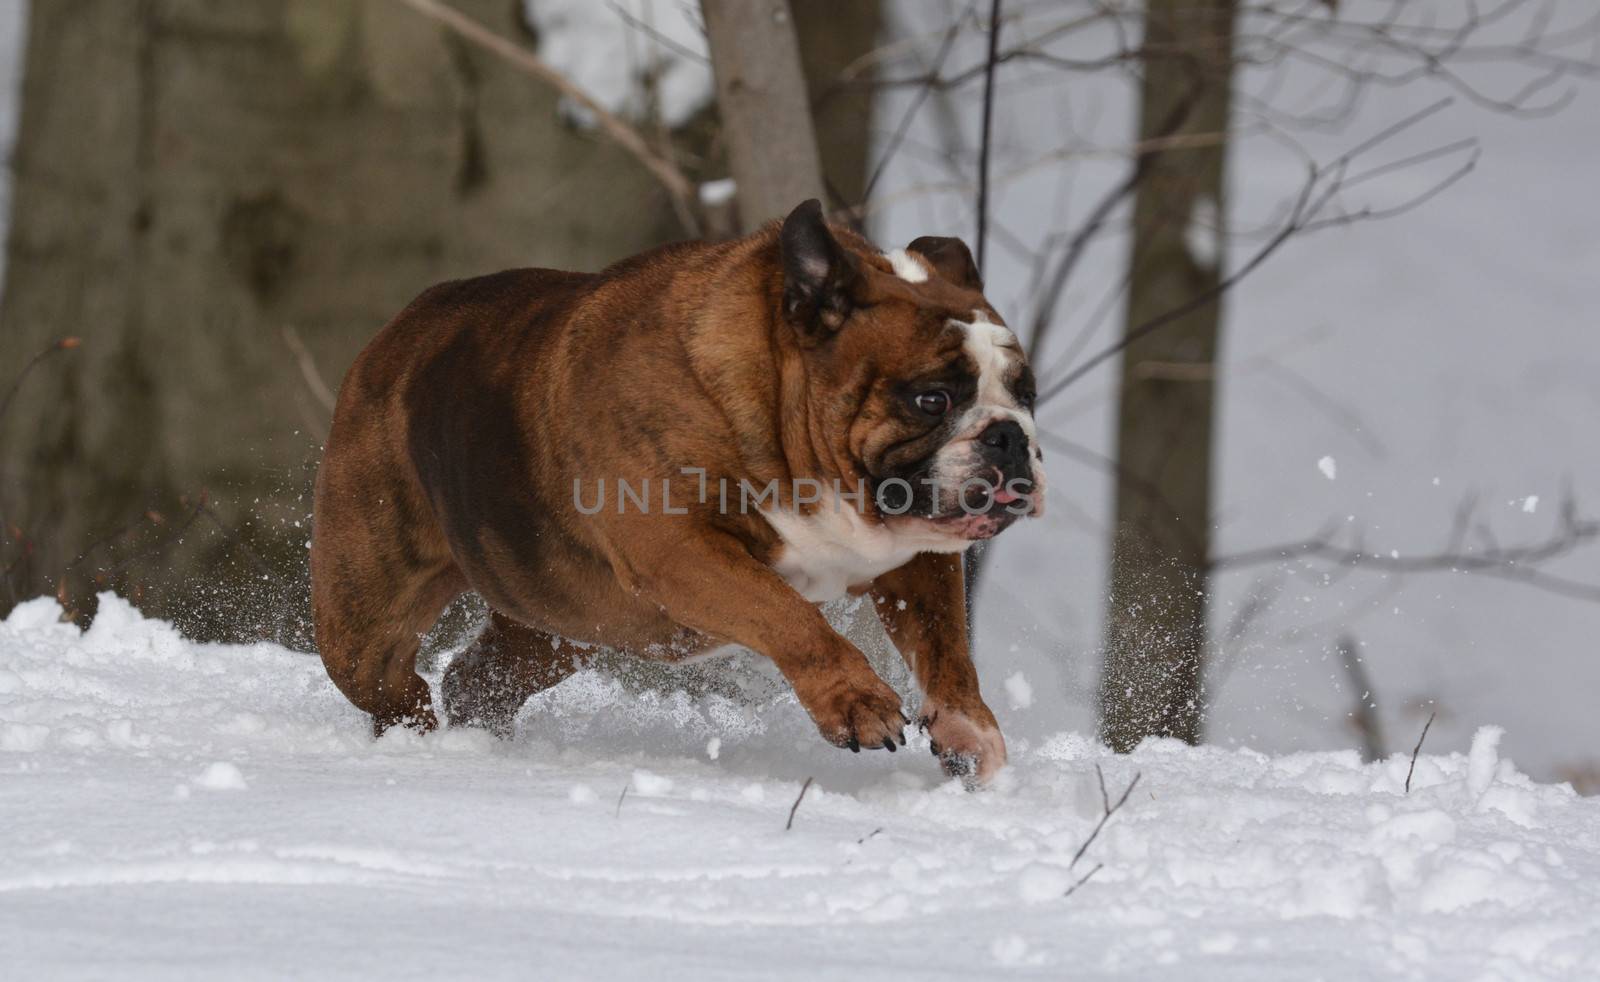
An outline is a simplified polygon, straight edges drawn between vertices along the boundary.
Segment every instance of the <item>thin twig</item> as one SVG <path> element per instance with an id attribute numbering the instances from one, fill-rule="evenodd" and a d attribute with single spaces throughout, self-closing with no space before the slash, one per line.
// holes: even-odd
<path id="1" fill-rule="evenodd" d="M 1404 786 L 1404 792 L 1409 795 L 1416 762 L 1428 732 L 1437 714 L 1437 709 L 1431 713 L 1421 733 L 1412 753 L 1407 775 Z"/>
<path id="2" fill-rule="evenodd" d="M 1141 777 L 1143 772 L 1137 772 L 1114 806 L 1110 801 L 1101 767 L 1097 764 L 1095 768 L 1099 782 L 1103 805 L 1103 814 L 1089 835 L 1080 846 L 1069 864 L 1068 870 L 1073 868 L 1091 846 L 1113 815 L 1125 805 Z"/>
<path id="3" fill-rule="evenodd" d="M 1157 134 L 1134 151 L 1135 162 L 1124 180 L 1110 189 L 1090 213 L 1088 218 L 1073 236 L 1050 278 L 1049 285 L 1036 309 L 1028 344 L 1028 359 L 1034 363 L 1039 357 L 1044 339 L 1054 321 L 1054 313 L 1066 285 L 1092 239 L 1097 236 L 1117 206 L 1135 191 L 1172 139 L 1185 124 L 1197 99 L 1192 96 L 1181 101 L 1159 128 Z"/>
<path id="4" fill-rule="evenodd" d="M 986 264 L 989 199 L 989 170 L 992 141 L 992 122 L 994 103 L 994 80 L 996 71 L 1001 23 L 1000 19 L 1002 0 L 992 0 L 990 14 L 990 29 L 984 73 L 983 103 L 978 168 L 976 249 L 976 262 L 980 280 L 985 272 Z"/>
<path id="5" fill-rule="evenodd" d="M 1447 97 L 1401 119 L 1348 150 L 1326 166 L 1310 165 L 1308 176 L 1285 221 L 1254 254 L 1228 276 L 1172 308 L 1126 331 L 1119 340 L 1099 351 L 1044 389 L 1036 400 L 1040 406 L 1142 338 L 1168 326 L 1216 300 L 1256 270 L 1296 234 L 1367 219 L 1386 217 L 1427 201 L 1472 171 L 1478 158 L 1475 152 L 1463 165 L 1425 191 L 1395 209 L 1379 212 L 1367 211 L 1318 220 L 1318 216 L 1346 186 L 1349 166 L 1354 160 L 1453 104 Z"/>
<path id="6" fill-rule="evenodd" d="M 1104 867 L 1104 863 L 1098 863 L 1070 886 L 1062 895 L 1062 899 L 1069 897 L 1085 884 Z"/>
<path id="7" fill-rule="evenodd" d="M 813 782 L 813 777 L 808 776 L 802 786 L 790 810 L 785 827 L 786 832 L 792 829 L 793 824 L 796 813 L 802 801 Z"/>
<path id="8" fill-rule="evenodd" d="M 80 340 L 75 337 L 64 337 L 54 341 L 34 355 L 23 367 L 14 378 L 0 402 L 0 419 L 3 419 L 20 387 L 36 365 L 57 351 L 74 349 L 80 345 Z"/>
<path id="9" fill-rule="evenodd" d="M 135 562 L 154 553 L 180 539 L 203 513 L 209 500 L 209 491 L 203 488 L 199 493 L 196 503 L 189 511 L 185 519 L 177 525 L 166 535 L 118 561 L 108 568 L 101 571 L 100 575 L 107 578 L 114 577 Z"/>
<path id="10" fill-rule="evenodd" d="M 900 120 L 880 159 L 874 168 L 864 187 L 858 209 L 863 208 L 908 134 L 910 127 L 921 107 L 933 90 L 931 86 L 924 86 L 916 92 Z M 966 14 L 953 21 L 947 30 L 934 59 L 934 73 L 939 72 L 953 47 Z"/>
<path id="11" fill-rule="evenodd" d="M 614 818 L 620 818 L 620 811 L 623 803 L 631 787 L 631 781 L 626 783 L 618 797 L 614 813 Z"/>
<path id="12" fill-rule="evenodd" d="M 708 67 L 712 64 L 709 56 L 704 53 L 694 50 L 674 40 L 653 26 L 637 18 L 615 0 L 607 0 L 607 5 L 628 27 L 645 35 L 658 44 L 685 59 Z"/>
<path id="13" fill-rule="evenodd" d="M 1600 540 L 1600 520 L 1582 520 L 1568 507 L 1556 529 L 1545 539 L 1518 546 L 1501 546 L 1492 542 L 1480 552 L 1459 551 L 1460 538 L 1467 519 L 1466 511 L 1458 511 L 1450 536 L 1450 544 L 1444 552 L 1424 554 L 1383 554 L 1354 547 L 1342 547 L 1333 540 L 1333 524 L 1306 540 L 1213 557 L 1207 565 L 1215 571 L 1300 559 L 1312 559 L 1338 567 L 1379 571 L 1394 574 L 1421 573 L 1460 573 L 1487 576 L 1519 583 L 1570 598 L 1600 603 L 1600 584 L 1585 583 L 1549 574 L 1538 567 Z"/>
<path id="14" fill-rule="evenodd" d="M 281 329 L 282 338 L 294 357 L 308 389 L 323 409 L 330 414 L 334 411 L 336 399 L 333 393 L 322 376 L 309 350 L 293 327 L 285 323 Z"/>

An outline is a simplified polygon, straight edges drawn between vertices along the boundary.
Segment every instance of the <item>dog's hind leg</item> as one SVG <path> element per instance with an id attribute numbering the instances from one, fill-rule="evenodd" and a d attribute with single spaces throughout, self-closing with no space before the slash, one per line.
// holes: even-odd
<path id="1" fill-rule="evenodd" d="M 313 613 L 319 650 L 330 678 L 351 702 L 372 716 L 375 735 L 399 723 L 427 731 L 437 726 L 428 685 L 414 670 L 421 637 L 466 585 L 419 491 L 404 482 L 370 477 L 362 459 L 328 452 L 319 477 L 311 559 Z"/>
<path id="2" fill-rule="evenodd" d="M 502 737 L 510 737 L 515 716 L 525 701 L 534 694 L 560 682 L 576 670 L 578 651 L 572 644 L 562 646 L 557 638 L 492 611 L 489 624 L 468 649 L 453 659 L 440 688 L 449 725 L 481 726 Z"/>
<path id="3" fill-rule="evenodd" d="M 358 564 L 344 564 L 332 584 L 322 575 L 313 581 L 318 644 L 328 675 L 351 702 L 372 716 L 375 736 L 395 725 L 407 725 L 425 732 L 437 727 L 428 683 L 415 672 L 415 661 L 422 635 L 432 626 L 448 603 L 462 590 L 462 580 L 454 567 L 401 574 L 393 570 L 369 570 L 367 577 L 355 574 Z"/>

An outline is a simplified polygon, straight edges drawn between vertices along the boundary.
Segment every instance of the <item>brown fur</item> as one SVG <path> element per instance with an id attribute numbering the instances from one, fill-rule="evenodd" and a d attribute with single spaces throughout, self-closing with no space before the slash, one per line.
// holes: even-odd
<path id="1" fill-rule="evenodd" d="M 442 687 L 448 718 L 506 732 L 524 699 L 574 670 L 566 637 L 651 658 L 676 659 L 729 641 L 772 658 L 828 741 L 851 748 L 904 745 L 900 699 L 851 644 L 768 565 L 782 542 L 763 517 L 699 504 L 696 482 L 679 468 L 704 467 L 710 481 L 860 480 L 918 439 L 896 415 L 891 382 L 962 355 L 943 333 L 947 319 L 992 310 L 971 281 L 940 272 L 918 285 L 899 279 L 876 249 L 847 231 L 831 230 L 855 267 L 846 310 L 786 312 L 783 249 L 777 225 L 735 242 L 667 245 L 592 275 L 526 268 L 436 286 L 415 299 L 359 356 L 343 382 L 316 489 L 312 574 L 317 638 L 330 677 L 380 732 L 399 722 L 426 729 L 437 725 L 428 686 L 413 669 L 420 637 L 456 595 L 473 589 L 492 607 L 491 623 L 472 648 L 454 660 Z M 868 585 L 891 637 L 915 669 L 937 748 L 952 769 L 975 760 L 985 777 L 1004 761 L 1004 749 L 967 652 L 959 555 L 924 554 Z M 615 480 L 639 485 L 650 477 L 651 513 L 616 508 Z M 576 478 L 590 494 L 601 476 L 607 483 L 606 508 L 585 516 L 572 504 Z M 662 513 L 662 478 L 685 515 Z"/>

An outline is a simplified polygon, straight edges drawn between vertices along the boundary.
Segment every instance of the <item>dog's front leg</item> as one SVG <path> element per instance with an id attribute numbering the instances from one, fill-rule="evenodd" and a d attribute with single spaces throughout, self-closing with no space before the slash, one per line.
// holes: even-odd
<path id="1" fill-rule="evenodd" d="M 880 747 L 892 751 L 905 744 L 905 718 L 898 693 L 875 673 L 863 654 L 829 625 L 817 606 L 800 595 L 771 568 L 757 560 L 742 544 L 725 533 L 707 531 L 691 538 L 674 540 L 668 552 L 637 551 L 618 558 L 637 591 L 657 604 L 676 622 L 708 636 L 746 646 L 770 658 L 783 674 L 827 741 L 854 751 Z"/>
<path id="2" fill-rule="evenodd" d="M 970 657 L 965 618 L 964 582 L 960 555 L 923 553 L 902 566 L 875 579 L 871 592 L 874 606 L 893 643 L 911 668 L 925 697 L 919 722 L 929 731 L 933 751 L 947 772 L 985 785 L 1006 762 L 1006 747 L 994 716 L 981 697 L 976 670 Z"/>

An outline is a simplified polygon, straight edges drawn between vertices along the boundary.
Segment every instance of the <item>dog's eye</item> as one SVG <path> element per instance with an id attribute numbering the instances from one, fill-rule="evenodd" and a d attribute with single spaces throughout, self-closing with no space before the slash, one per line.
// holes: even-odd
<path id="1" fill-rule="evenodd" d="M 948 412 L 953 404 L 950 393 L 944 390 L 933 390 L 916 395 L 913 401 L 916 408 L 923 413 L 932 416 L 941 416 Z"/>

